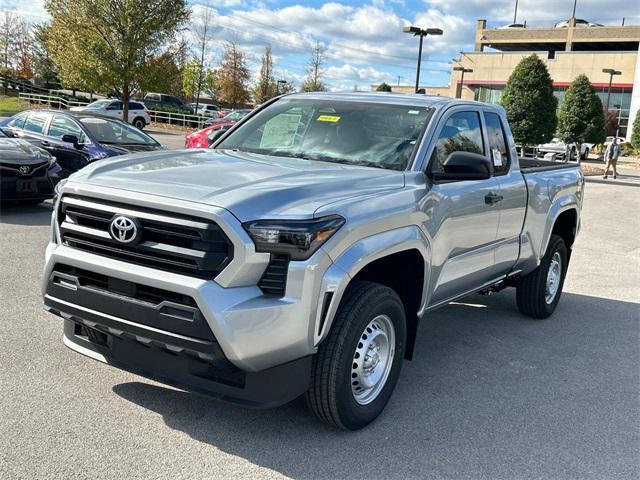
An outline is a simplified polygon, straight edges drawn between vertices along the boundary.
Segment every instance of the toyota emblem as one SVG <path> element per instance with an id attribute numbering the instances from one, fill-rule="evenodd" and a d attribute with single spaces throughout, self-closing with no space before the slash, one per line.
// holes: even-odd
<path id="1" fill-rule="evenodd" d="M 30 173 L 30 167 L 26 165 L 24 165 L 19 167 L 19 173 L 23 175 L 26 175 Z"/>
<path id="2" fill-rule="evenodd" d="M 109 233 L 113 239 L 121 243 L 131 244 L 133 242 L 139 240 L 140 226 L 137 220 L 124 216 L 116 216 L 111 222 L 109 228 Z"/>

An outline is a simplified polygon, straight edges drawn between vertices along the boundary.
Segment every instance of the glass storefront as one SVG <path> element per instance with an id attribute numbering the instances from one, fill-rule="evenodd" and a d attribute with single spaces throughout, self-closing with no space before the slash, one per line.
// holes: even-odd
<path id="1" fill-rule="evenodd" d="M 612 88 L 608 107 L 610 112 L 616 112 L 618 127 L 618 136 L 626 136 L 629 118 L 632 88 Z M 504 85 L 494 85 L 490 86 L 477 86 L 475 89 L 475 100 L 483 102 L 497 104 L 501 101 Z M 558 99 L 558 106 L 563 102 L 567 87 L 554 87 L 554 94 Z M 608 87 L 595 87 L 597 94 L 600 98 L 604 106 L 606 106 Z"/>

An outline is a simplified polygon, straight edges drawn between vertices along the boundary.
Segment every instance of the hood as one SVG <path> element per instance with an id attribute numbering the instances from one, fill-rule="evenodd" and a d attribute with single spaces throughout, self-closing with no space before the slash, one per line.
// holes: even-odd
<path id="1" fill-rule="evenodd" d="M 402 188 L 404 184 L 404 172 L 372 168 L 254 154 L 224 150 L 192 149 L 156 152 L 144 155 L 132 155 L 93 163 L 72 176 L 72 180 L 91 185 L 115 188 L 186 200 L 226 208 L 242 221 L 264 218 L 310 218 L 316 210 L 324 205 L 379 191 Z"/>
<path id="2" fill-rule="evenodd" d="M 38 164 L 51 159 L 51 155 L 45 150 L 35 146 L 25 140 L 13 138 L 0 138 L 0 162 L 5 163 L 23 164 L 24 165 Z"/>

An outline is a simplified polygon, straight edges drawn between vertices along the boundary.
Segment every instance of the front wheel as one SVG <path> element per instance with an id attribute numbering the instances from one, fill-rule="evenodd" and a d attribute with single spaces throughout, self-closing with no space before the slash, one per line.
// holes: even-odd
<path id="1" fill-rule="evenodd" d="M 342 300 L 329 335 L 321 345 L 313 360 L 311 386 L 306 395 L 307 405 L 318 418 L 326 423 L 345 430 L 355 430 L 366 426 L 382 412 L 392 394 L 399 376 L 404 355 L 406 330 L 405 314 L 403 304 L 395 291 L 385 286 L 372 282 L 356 281 L 346 292 Z"/>
<path id="2" fill-rule="evenodd" d="M 516 289 L 516 298 L 519 311 L 525 315 L 538 319 L 548 318 L 555 310 L 560 299 L 568 265 L 567 249 L 563 239 L 557 235 L 552 235 L 546 252 L 538 268 L 521 279 Z"/>

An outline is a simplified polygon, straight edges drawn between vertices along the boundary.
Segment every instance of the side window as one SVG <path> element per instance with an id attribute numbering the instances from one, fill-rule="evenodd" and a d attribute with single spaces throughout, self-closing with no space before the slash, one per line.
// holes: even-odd
<path id="1" fill-rule="evenodd" d="M 48 114 L 36 113 L 30 113 L 27 117 L 23 128 L 28 131 L 36 133 L 43 133 L 44 126 L 48 118 Z"/>
<path id="2" fill-rule="evenodd" d="M 59 115 L 54 115 L 54 116 L 49 126 L 48 132 L 48 136 L 54 137 L 60 139 L 66 134 L 74 135 L 78 138 L 80 143 L 84 142 L 85 138 L 84 134 L 80 127 L 72 120 L 66 117 Z"/>
<path id="3" fill-rule="evenodd" d="M 490 112 L 484 112 L 484 116 L 487 132 L 490 153 L 494 168 L 495 175 L 507 174 L 510 165 L 510 161 L 506 138 L 501 120 L 498 114 Z"/>
<path id="4" fill-rule="evenodd" d="M 143 108 L 141 104 L 136 102 L 130 102 L 129 105 L 129 109 L 132 110 L 142 110 Z"/>
<path id="5" fill-rule="evenodd" d="M 465 151 L 480 154 L 484 154 L 484 150 L 480 120 L 478 112 L 457 112 L 450 116 L 441 130 L 430 160 L 431 168 L 431 172 L 443 172 L 443 164 L 450 154 L 457 151 Z"/>
<path id="6" fill-rule="evenodd" d="M 23 129 L 27 115 L 25 114 L 19 114 L 21 115 L 16 115 L 6 126 L 11 127 L 19 129 Z"/>
<path id="7" fill-rule="evenodd" d="M 122 110 L 122 102 L 118 101 L 114 102 L 112 102 L 107 108 L 107 110 L 116 110 L 114 111 Z"/>

